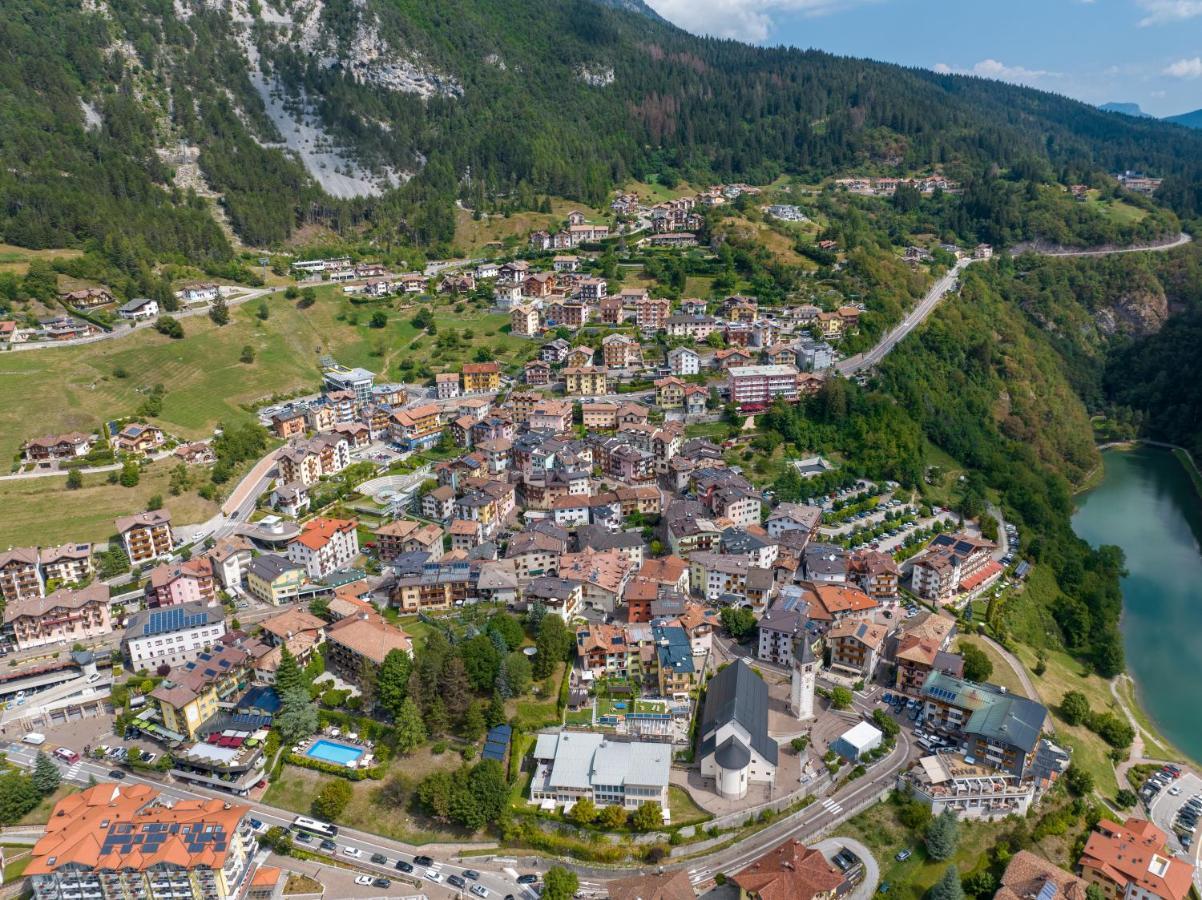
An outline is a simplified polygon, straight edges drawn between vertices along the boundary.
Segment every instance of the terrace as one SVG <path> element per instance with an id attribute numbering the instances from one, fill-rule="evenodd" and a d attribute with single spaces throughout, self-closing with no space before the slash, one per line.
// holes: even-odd
<path id="1" fill-rule="evenodd" d="M 293 753 L 321 762 L 350 769 L 367 768 L 375 763 L 371 742 L 359 738 L 358 733 L 351 731 L 344 732 L 336 727 L 330 727 L 317 736 L 292 748 Z"/>

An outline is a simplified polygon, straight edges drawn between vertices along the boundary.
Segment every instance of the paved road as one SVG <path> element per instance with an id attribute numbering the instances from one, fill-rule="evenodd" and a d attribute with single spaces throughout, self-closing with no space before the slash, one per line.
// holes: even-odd
<path id="1" fill-rule="evenodd" d="M 837 371 L 846 377 L 875 366 L 907 335 L 925 320 L 948 292 L 958 285 L 960 272 L 969 265 L 980 260 L 962 258 L 948 273 L 935 283 L 916 307 L 874 347 L 864 353 L 843 360 L 836 364 Z M 1114 248 L 1091 250 L 1068 250 L 1044 252 L 1039 255 L 1061 257 L 1089 257 L 1138 252 L 1163 252 L 1182 246 L 1192 241 L 1192 236 L 1181 232 L 1174 240 L 1165 243 L 1138 247 Z"/>

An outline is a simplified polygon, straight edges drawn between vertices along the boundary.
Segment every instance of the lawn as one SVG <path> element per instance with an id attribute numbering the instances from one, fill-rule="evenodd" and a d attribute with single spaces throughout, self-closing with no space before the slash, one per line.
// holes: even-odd
<path id="1" fill-rule="evenodd" d="M 680 826 L 707 821 L 713 818 L 711 814 L 696 804 L 684 788 L 674 784 L 669 786 L 669 806 L 672 826 Z"/>
<path id="2" fill-rule="evenodd" d="M 956 651 L 967 644 L 973 645 L 983 651 L 993 665 L 993 670 L 988 681 L 1006 688 L 1010 692 L 1024 697 L 1028 695 L 1017 675 L 1003 657 L 990 645 L 978 638 L 962 634 L 957 641 Z"/>
<path id="3" fill-rule="evenodd" d="M 593 720 L 593 711 L 591 706 L 587 706 L 578 711 L 568 710 L 565 714 L 565 724 L 571 726 L 586 727 L 591 725 Z"/>
<path id="4" fill-rule="evenodd" d="M 59 786 L 50 796 L 46 797 L 32 810 L 20 818 L 15 824 L 20 825 L 42 825 L 47 823 L 55 805 L 64 798 L 79 791 L 78 787 L 61 782 Z"/>
<path id="5" fill-rule="evenodd" d="M 32 860 L 32 854 L 30 848 L 24 848 L 26 849 L 14 851 L 15 854 L 25 854 L 14 860 L 8 860 L 5 864 L 3 874 L 3 883 L 7 885 L 19 881 L 24 875 L 25 870 Z"/>
<path id="6" fill-rule="evenodd" d="M 456 842 L 470 840 L 471 836 L 455 829 L 445 828 L 403 809 L 375 802 L 374 796 L 384 781 L 366 780 L 352 783 L 353 798 L 337 822 L 342 825 L 409 843 Z M 309 816 L 313 799 L 325 783 L 339 777 L 285 764 L 280 778 L 270 784 L 263 802 Z M 426 747 L 409 756 L 393 760 L 387 778 L 402 777 L 411 790 L 427 775 L 436 770 L 457 768 L 462 762 L 458 753 L 451 751 L 436 756 Z"/>
<path id="7" fill-rule="evenodd" d="M 175 525 L 202 522 L 217 511 L 217 504 L 203 499 L 194 491 L 188 491 L 177 497 L 168 492 L 171 461 L 165 460 L 150 465 L 143 471 L 138 485 L 132 488 L 107 483 L 107 472 L 84 475 L 82 488 L 70 492 L 65 486 L 66 476 L 0 481 L 0 500 L 7 513 L 0 521 L 0 546 L 56 545 L 69 541 L 105 541 L 114 534 L 116 518 L 146 509 L 150 497 L 159 494 Z"/>
<path id="8" fill-rule="evenodd" d="M 26 273 L 30 262 L 35 259 L 49 260 L 72 258 L 82 255 L 82 251 L 73 249 L 64 249 L 60 248 L 36 250 L 0 243 L 0 271 L 22 275 Z"/>
<path id="9" fill-rule="evenodd" d="M 1183 755 L 1164 740 L 1140 703 L 1133 682 L 1129 676 L 1120 676 L 1118 683 L 1118 691 L 1125 705 L 1132 713 L 1144 736 L 1145 746 L 1145 757 L 1158 759 L 1184 759 Z"/>
<path id="10" fill-rule="evenodd" d="M 526 212 L 513 213 L 507 216 L 501 214 L 485 215 L 477 221 L 469 210 L 456 209 L 455 248 L 470 257 L 478 256 L 488 245 L 515 244 L 525 248 L 530 233 L 537 230 L 558 231 L 570 211 L 578 210 L 585 214 L 587 222 L 599 224 L 606 221 L 607 216 L 601 212 L 578 202 L 554 197 L 551 201 L 552 213 Z"/>
<path id="11" fill-rule="evenodd" d="M 111 341 L 75 347 L 0 354 L 0 458 L 11 458 L 27 439 L 51 432 L 95 429 L 104 420 L 135 414 L 149 389 L 161 383 L 166 389 L 162 414 L 156 421 L 170 432 L 191 440 L 209 435 L 217 423 L 249 420 L 253 408 L 276 395 L 288 395 L 320 386 L 319 357 L 329 354 L 345 365 L 370 368 L 383 380 L 403 380 L 402 361 L 429 365 L 432 371 L 456 369 L 486 346 L 492 358 L 519 364 L 537 352 L 537 344 L 503 333 L 507 318 L 469 304 L 457 312 L 454 301 L 391 300 L 377 305 L 354 307 L 335 285 L 318 289 L 318 302 L 304 311 L 278 293 L 267 300 L 268 320 L 257 319 L 258 300 L 232 309 L 230 324 L 218 329 L 203 315 L 182 320 L 186 338 L 175 342 L 148 328 Z M 435 336 L 419 335 L 409 322 L 422 304 L 432 307 L 438 332 L 457 329 L 456 347 L 438 347 Z M 256 361 L 248 365 L 239 361 L 243 346 L 251 346 Z M 386 326 L 370 328 L 372 313 L 384 311 Z"/>

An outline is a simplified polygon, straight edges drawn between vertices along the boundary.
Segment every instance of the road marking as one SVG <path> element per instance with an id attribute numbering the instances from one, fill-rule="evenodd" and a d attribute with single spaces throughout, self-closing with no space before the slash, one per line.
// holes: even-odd
<path id="1" fill-rule="evenodd" d="M 822 802 L 822 806 L 830 812 L 837 815 L 844 809 L 837 803 L 829 798 L 825 798 Z"/>

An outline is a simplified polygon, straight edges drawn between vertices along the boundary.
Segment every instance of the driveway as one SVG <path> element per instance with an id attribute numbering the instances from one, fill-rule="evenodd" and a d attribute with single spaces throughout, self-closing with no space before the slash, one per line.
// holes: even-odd
<path id="1" fill-rule="evenodd" d="M 843 849 L 847 849 L 858 857 L 864 864 L 864 878 L 851 894 L 847 895 L 847 900 L 869 900 L 876 892 L 880 877 L 879 865 L 869 849 L 859 841 L 846 837 L 834 836 L 817 842 L 812 846 L 821 852 L 829 861 Z"/>

